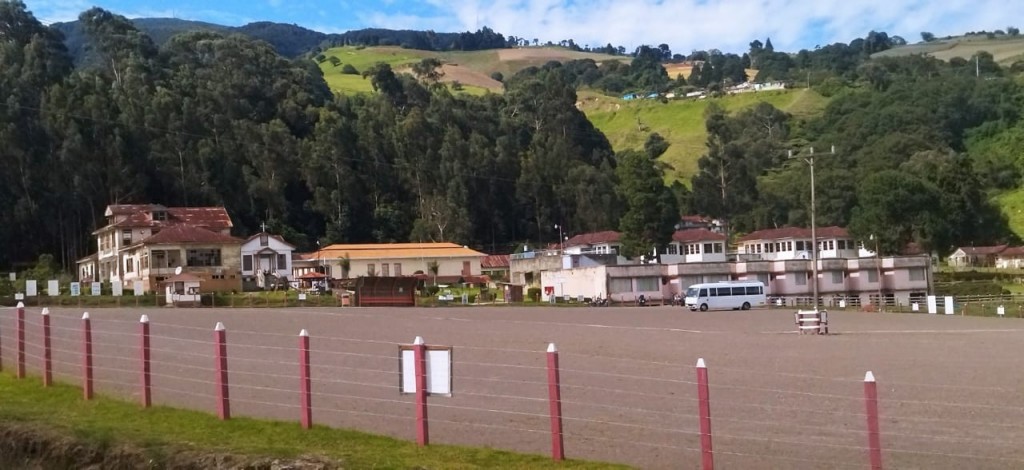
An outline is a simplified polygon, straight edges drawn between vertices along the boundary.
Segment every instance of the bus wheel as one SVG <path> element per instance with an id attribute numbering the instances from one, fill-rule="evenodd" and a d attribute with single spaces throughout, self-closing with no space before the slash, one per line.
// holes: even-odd
<path id="1" fill-rule="evenodd" d="M 752 306 L 748 303 L 746 302 L 745 301 L 741 307 L 742 310 L 749 310 L 751 307 Z"/>
<path id="2" fill-rule="evenodd" d="M 708 310 L 708 306 L 705 302 L 705 304 L 701 304 L 699 308 L 701 312 L 702 311 L 706 311 Z"/>

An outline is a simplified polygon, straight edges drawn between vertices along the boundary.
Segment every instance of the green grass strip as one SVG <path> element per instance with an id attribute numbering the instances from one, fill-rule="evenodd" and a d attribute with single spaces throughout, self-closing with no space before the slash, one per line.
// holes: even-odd
<path id="1" fill-rule="evenodd" d="M 407 469 L 416 468 L 474 469 L 479 468 L 540 469 L 607 469 L 628 467 L 602 463 L 578 461 L 553 462 L 549 457 L 482 448 L 436 445 L 421 448 L 410 442 L 361 432 L 317 426 L 310 430 L 302 430 L 298 423 L 280 422 L 247 418 L 235 418 L 223 422 L 211 414 L 159 406 L 147 409 L 119 399 L 99 395 L 93 401 L 83 401 L 80 388 L 64 384 L 43 388 L 38 378 L 18 379 L 6 372 L 0 374 L 0 422 L 24 423 L 72 436 L 84 443 L 102 447 L 125 446 L 137 448 L 155 457 L 181 450 L 232 454 L 253 457 L 291 458 L 303 456 L 316 456 L 338 461 L 343 468 Z M 546 436 L 537 435 L 537 439 L 547 440 Z"/>

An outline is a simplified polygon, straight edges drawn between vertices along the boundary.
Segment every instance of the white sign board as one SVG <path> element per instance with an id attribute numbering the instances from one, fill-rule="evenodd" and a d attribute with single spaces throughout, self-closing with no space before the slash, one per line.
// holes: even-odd
<path id="1" fill-rule="evenodd" d="M 71 284 L 70 282 L 70 295 L 73 296 L 79 296 L 81 292 L 80 287 L 80 283 L 76 282 L 72 282 Z"/>
<path id="2" fill-rule="evenodd" d="M 25 294 L 23 293 L 16 293 L 14 298 L 16 299 L 14 300 L 18 300 L 20 301 L 25 299 Z"/>
<path id="3" fill-rule="evenodd" d="M 93 296 L 97 296 L 101 295 L 101 290 L 102 284 L 99 282 L 92 282 L 90 288 L 91 286 L 91 295 Z"/>
<path id="4" fill-rule="evenodd" d="M 426 369 L 427 395 L 452 396 L 452 348 L 441 346 L 427 346 Z M 400 346 L 400 393 L 409 394 L 416 392 L 415 360 L 413 346 Z"/>
<path id="5" fill-rule="evenodd" d="M 57 296 L 60 294 L 59 287 L 59 280 L 48 280 L 47 291 L 48 296 Z"/>
<path id="6" fill-rule="evenodd" d="M 13 282 L 14 281 L 16 281 L 16 273 L 12 272 L 10 273 L 9 274 L 9 280 Z"/>
<path id="7" fill-rule="evenodd" d="M 1005 316 L 1005 309 L 1003 305 L 999 305 L 997 308 L 997 316 L 998 314 L 1001 318 L 1004 314 Z"/>
<path id="8" fill-rule="evenodd" d="M 839 308 L 846 308 L 846 300 L 844 299 L 839 301 Z"/>
<path id="9" fill-rule="evenodd" d="M 927 306 L 929 314 L 937 314 L 937 298 L 933 295 L 929 295 L 927 298 Z"/>
<path id="10" fill-rule="evenodd" d="M 952 296 L 944 296 L 944 313 L 947 315 L 954 315 L 954 301 Z"/>
<path id="11" fill-rule="evenodd" d="M 913 302 L 911 306 L 913 312 L 918 312 L 919 310 L 919 305 L 917 302 Z"/>
<path id="12" fill-rule="evenodd" d="M 307 300 L 306 299 L 306 294 L 304 293 L 299 293 L 298 296 L 298 300 L 303 301 Z"/>
<path id="13" fill-rule="evenodd" d="M 118 297 L 123 295 L 123 287 L 121 283 L 119 282 L 115 282 L 111 284 L 112 295 Z"/>
<path id="14" fill-rule="evenodd" d="M 136 281 L 133 281 L 133 292 L 135 296 L 143 296 L 144 294 L 144 287 L 142 282 L 138 280 L 134 280 Z"/>
<path id="15" fill-rule="evenodd" d="M 34 297 L 38 295 L 37 288 L 37 280 L 26 280 L 26 285 L 25 290 L 26 296 L 30 297 Z"/>

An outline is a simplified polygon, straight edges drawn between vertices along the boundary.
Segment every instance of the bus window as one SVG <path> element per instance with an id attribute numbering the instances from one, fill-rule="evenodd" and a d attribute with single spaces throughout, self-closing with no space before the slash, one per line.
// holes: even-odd
<path id="1" fill-rule="evenodd" d="M 747 290 L 743 287 L 732 287 L 731 291 L 732 295 L 745 295 L 745 290 Z"/>
<path id="2" fill-rule="evenodd" d="M 708 295 L 707 289 L 700 289 L 699 293 L 699 297 L 707 297 Z"/>
<path id="3" fill-rule="evenodd" d="M 749 286 L 745 288 L 745 294 L 748 295 L 757 295 L 761 294 L 761 288 L 757 286 Z"/>

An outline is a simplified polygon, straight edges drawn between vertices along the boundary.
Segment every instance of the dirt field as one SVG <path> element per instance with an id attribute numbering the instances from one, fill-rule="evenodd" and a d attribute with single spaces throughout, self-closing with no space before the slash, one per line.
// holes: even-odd
<path id="1" fill-rule="evenodd" d="M 672 307 L 626 308 L 497 308 L 220 310 L 200 309 L 99 310 L 92 312 L 99 391 L 137 399 L 139 314 L 146 313 L 152 321 L 154 402 L 215 412 L 212 331 L 219 320 L 227 327 L 233 413 L 287 420 L 298 420 L 297 333 L 305 327 L 312 337 L 314 421 L 414 440 L 414 413 L 410 397 L 398 394 L 397 345 L 422 335 L 429 344 L 454 345 L 454 397 L 430 399 L 431 442 L 485 446 L 543 454 L 549 451 L 545 354 L 549 341 L 560 349 L 567 456 L 621 462 L 644 468 L 698 468 L 699 443 L 694 363 L 701 357 L 707 361 L 710 377 L 715 458 L 720 468 L 863 468 L 868 467 L 862 381 L 866 371 L 873 371 L 879 383 L 883 461 L 890 468 L 954 469 L 1021 468 L 1024 464 L 1024 373 L 1019 351 L 1024 338 L 1024 322 L 1008 319 L 833 312 L 830 336 L 795 335 L 791 312 L 769 311 L 695 313 Z M 78 381 L 81 311 L 53 311 L 54 359 L 58 380 Z M 40 372 L 40 310 L 28 309 L 29 373 Z M 9 374 L 14 353 L 14 310 L 0 311 L 4 367 Z"/>

